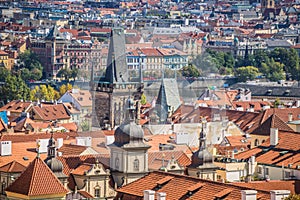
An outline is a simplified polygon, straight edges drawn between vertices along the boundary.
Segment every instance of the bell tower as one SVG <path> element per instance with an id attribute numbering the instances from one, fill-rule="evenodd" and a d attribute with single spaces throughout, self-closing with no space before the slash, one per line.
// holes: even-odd
<path id="1" fill-rule="evenodd" d="M 126 100 L 126 114 L 127 118 L 123 122 L 116 130 L 114 135 L 115 139 L 113 144 L 109 145 L 110 151 L 110 163 L 111 173 L 115 182 L 119 188 L 120 187 L 125 184 L 127 184 L 142 177 L 148 173 L 148 150 L 151 146 L 144 143 L 144 132 L 140 125 L 136 124 L 135 116 L 135 112 L 136 108 L 134 102 L 134 100 L 130 98 Z"/>
<path id="2" fill-rule="evenodd" d="M 110 42 L 107 63 L 106 72 L 105 77 L 103 77 L 99 80 L 93 81 L 92 86 L 95 96 L 93 104 L 96 115 L 96 122 L 94 122 L 93 126 L 99 126 L 103 129 L 113 128 L 120 125 L 126 117 L 126 109 L 125 105 L 129 93 L 133 98 L 133 102 L 138 102 L 141 98 L 143 91 L 143 85 L 142 81 L 136 82 L 131 82 L 128 73 L 128 68 L 126 59 L 125 42 L 124 30 L 121 28 L 112 28 L 110 35 Z"/>

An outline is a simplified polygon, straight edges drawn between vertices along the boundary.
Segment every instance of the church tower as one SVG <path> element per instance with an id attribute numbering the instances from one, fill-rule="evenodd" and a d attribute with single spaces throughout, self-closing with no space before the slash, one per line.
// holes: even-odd
<path id="1" fill-rule="evenodd" d="M 46 165 L 47 165 L 56 176 L 61 182 L 64 186 L 66 186 L 68 177 L 63 173 L 63 165 L 60 160 L 59 160 L 56 158 L 57 154 L 57 148 L 55 144 L 55 140 L 53 137 L 53 132 L 51 133 L 51 137 L 49 140 L 47 148 L 47 157 L 45 160 Z"/>
<path id="2" fill-rule="evenodd" d="M 95 95 L 94 102 L 94 109 L 96 113 L 96 121 L 93 122 L 93 126 L 99 126 L 103 129 L 113 128 L 120 125 L 124 121 L 126 113 L 125 104 L 129 94 L 134 97 L 134 102 L 137 103 L 141 98 L 143 91 L 143 85 L 142 81 L 136 82 L 131 82 L 128 73 L 128 68 L 126 60 L 125 41 L 124 30 L 121 28 L 113 28 L 110 35 L 110 41 L 108 57 L 105 77 L 104 77 L 99 80 L 94 80 L 92 84 L 92 89 Z"/>
<path id="3" fill-rule="evenodd" d="M 213 157 L 211 153 L 207 150 L 206 137 L 206 120 L 205 122 L 203 118 L 202 120 L 202 126 L 200 134 L 199 143 L 199 149 L 195 152 L 193 153 L 192 158 L 192 162 L 191 164 L 188 168 L 188 172 L 189 176 L 192 176 L 204 179 L 216 180 L 216 170 L 218 169 L 216 165 L 214 165 L 213 161 Z"/>
<path id="4" fill-rule="evenodd" d="M 126 106 L 126 120 L 116 129 L 114 137 L 116 138 L 113 144 L 109 145 L 110 151 L 110 163 L 111 173 L 113 177 L 114 181 L 118 187 L 129 183 L 142 177 L 148 173 L 148 150 L 150 146 L 144 143 L 144 132 L 140 125 L 137 125 L 135 121 L 135 110 L 136 110 L 133 99 L 127 99 Z"/>

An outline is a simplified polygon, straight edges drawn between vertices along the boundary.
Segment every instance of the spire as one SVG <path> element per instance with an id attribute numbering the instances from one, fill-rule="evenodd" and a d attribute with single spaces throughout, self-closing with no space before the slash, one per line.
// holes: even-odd
<path id="1" fill-rule="evenodd" d="M 48 148 L 47 153 L 47 158 L 55 158 L 56 156 L 56 150 L 55 141 L 53 137 L 53 133 L 55 132 L 51 131 L 51 136 L 49 140 L 47 148 Z"/>
<path id="2" fill-rule="evenodd" d="M 199 139 L 199 150 L 203 150 L 206 149 L 206 133 L 204 129 L 206 128 L 206 122 L 205 118 L 202 117 L 201 122 L 202 120 L 202 126 Z"/>
<path id="3" fill-rule="evenodd" d="M 125 40 L 124 31 L 122 28 L 113 28 L 110 35 L 110 39 L 109 50 L 108 55 L 106 72 L 105 77 L 105 81 L 112 83 L 121 82 L 127 82 L 128 80 L 128 68 L 126 60 Z"/>

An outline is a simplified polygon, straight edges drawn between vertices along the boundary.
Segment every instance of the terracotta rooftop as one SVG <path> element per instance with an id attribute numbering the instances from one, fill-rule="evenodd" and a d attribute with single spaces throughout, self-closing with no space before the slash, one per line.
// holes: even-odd
<path id="1" fill-rule="evenodd" d="M 108 154 L 98 154 L 96 155 L 89 155 L 77 156 L 79 155 L 61 156 L 57 157 L 62 163 L 64 167 L 64 168 L 63 172 L 68 176 L 71 172 L 79 166 L 83 164 L 95 164 L 97 159 L 105 168 L 108 168 L 110 163 L 110 155 Z"/>
<path id="2" fill-rule="evenodd" d="M 52 136 L 51 135 L 50 133 L 38 133 L 34 134 L 2 134 L 0 138 L 0 141 L 12 141 L 12 143 L 19 143 L 30 142 L 34 142 L 38 139 L 48 139 Z M 74 138 L 78 136 L 79 135 L 75 132 L 68 132 L 62 133 L 58 132 L 53 135 L 55 139 L 59 138 L 68 139 Z"/>
<path id="3" fill-rule="evenodd" d="M 248 109 L 252 108 L 257 112 L 262 111 L 264 106 L 268 106 L 272 107 L 272 104 L 270 102 L 266 101 L 235 101 L 234 100 L 233 105 L 235 108 L 240 107 L 242 107 L 244 111 L 247 111 Z"/>
<path id="4" fill-rule="evenodd" d="M 0 172 L 16 173 L 23 172 L 26 168 L 25 166 L 14 160 L 14 161 L 11 162 L 0 167 Z"/>
<path id="5" fill-rule="evenodd" d="M 25 170 L 6 190 L 6 192 L 15 193 L 25 195 L 30 198 L 34 198 L 35 196 L 48 195 L 63 194 L 65 195 L 68 191 L 62 184 L 45 163 L 41 158 L 37 157 L 30 164 Z"/>
<path id="6" fill-rule="evenodd" d="M 68 144 L 64 144 L 63 146 L 58 149 L 58 152 L 61 152 L 63 156 L 64 155 L 79 155 L 85 151 L 88 147 L 79 145 Z"/>
<path id="7" fill-rule="evenodd" d="M 195 178 L 183 175 L 155 171 L 150 173 L 144 177 L 126 185 L 117 190 L 117 198 L 122 196 L 124 200 L 125 199 L 130 199 L 134 197 L 139 200 L 139 199 L 143 199 L 143 190 L 154 190 L 157 192 L 165 192 L 167 195 L 167 199 L 180 199 L 184 197 L 184 199 L 193 199 L 197 200 L 202 199 L 216 199 L 216 197 L 221 198 L 227 200 L 241 200 L 241 190 L 245 190 L 245 187 L 236 186 L 207 180 Z M 269 192 L 262 191 L 258 191 L 258 195 L 260 195 L 262 200 L 269 199 Z M 158 183 L 162 183 L 159 186 Z"/>
<path id="8" fill-rule="evenodd" d="M 174 157 L 174 158 L 178 163 L 180 166 L 185 167 L 190 165 L 191 163 L 191 161 L 189 157 L 182 151 L 177 151 L 173 150 L 175 151 L 161 151 L 151 152 L 151 150 L 148 154 L 148 161 L 149 169 L 158 170 L 162 165 L 162 159 L 164 159 L 166 163 Z"/>
<path id="9" fill-rule="evenodd" d="M 247 159 L 252 156 L 256 156 L 256 161 L 259 163 L 282 167 L 282 166 L 286 167 L 290 164 L 292 164 L 291 168 L 296 168 L 300 163 L 300 153 L 296 153 L 300 151 L 300 134 L 295 132 L 289 132 L 279 131 L 279 138 L 278 143 L 275 147 L 270 146 L 270 139 L 266 140 L 266 142 L 257 147 L 241 153 L 235 155 L 235 159 Z"/>
<path id="10" fill-rule="evenodd" d="M 21 113 L 25 110 L 26 110 L 33 104 L 30 102 L 25 102 L 18 100 L 13 100 L 2 107 L 1 106 L 0 111 L 7 111 Z"/>
<path id="11" fill-rule="evenodd" d="M 298 180 L 288 180 L 284 181 L 278 180 L 272 180 L 268 181 L 255 181 L 246 183 L 244 182 L 238 182 L 232 183 L 230 184 L 239 186 L 243 187 L 246 187 L 250 189 L 252 189 L 264 191 L 269 192 L 272 190 L 287 190 L 291 191 L 291 194 L 300 194 L 300 181 Z"/>
<path id="12" fill-rule="evenodd" d="M 70 117 L 70 116 L 67 112 L 63 104 L 56 104 L 58 105 L 41 106 L 43 107 L 38 106 L 34 106 L 32 109 L 34 113 L 38 115 L 42 120 L 47 121 L 61 120 L 65 119 L 69 119 Z"/>
<path id="13" fill-rule="evenodd" d="M 86 163 L 82 164 L 72 171 L 72 174 L 79 175 L 84 175 L 86 172 L 91 170 L 92 166 L 92 164 L 91 164 Z"/>

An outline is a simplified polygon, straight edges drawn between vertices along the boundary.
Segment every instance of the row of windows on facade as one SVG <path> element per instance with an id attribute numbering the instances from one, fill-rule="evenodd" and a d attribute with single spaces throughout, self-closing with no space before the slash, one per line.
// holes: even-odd
<path id="1" fill-rule="evenodd" d="M 164 62 L 187 62 L 187 59 L 185 58 L 166 58 L 165 57 Z M 138 58 L 128 58 L 127 61 L 129 63 L 135 63 L 142 62 L 143 64 L 144 60 L 143 58 L 140 62 Z M 151 62 L 161 62 L 162 60 L 163 59 L 151 58 L 147 58 L 148 63 Z"/>

